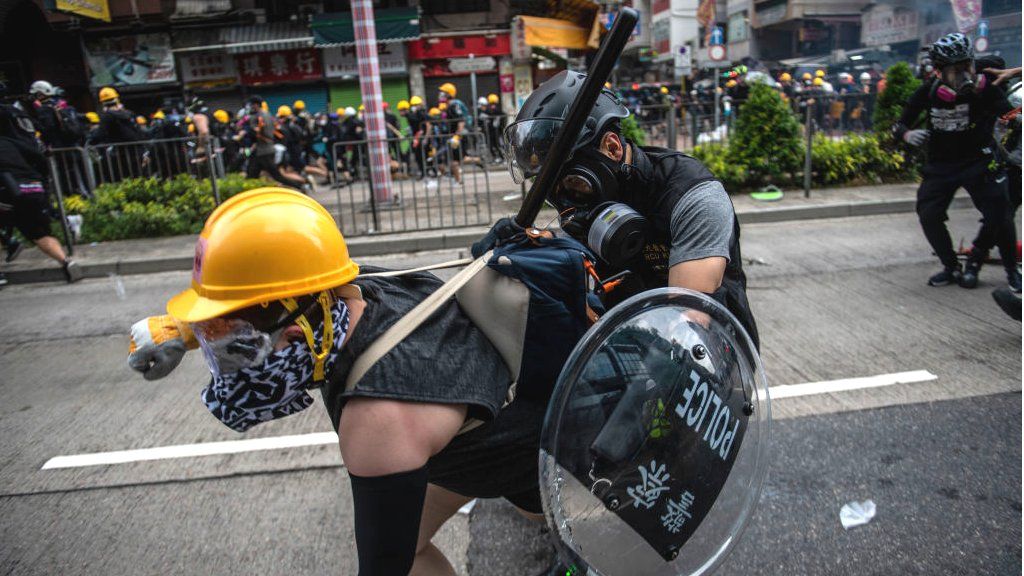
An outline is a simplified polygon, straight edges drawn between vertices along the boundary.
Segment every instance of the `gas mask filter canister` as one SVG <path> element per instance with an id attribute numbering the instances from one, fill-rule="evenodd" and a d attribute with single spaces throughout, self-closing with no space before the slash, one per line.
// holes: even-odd
<path id="1" fill-rule="evenodd" d="M 647 221 L 643 216 L 626 204 L 609 202 L 595 208 L 596 215 L 587 234 L 587 244 L 601 259 L 614 267 L 620 267 L 630 262 L 641 253 L 646 241 Z"/>

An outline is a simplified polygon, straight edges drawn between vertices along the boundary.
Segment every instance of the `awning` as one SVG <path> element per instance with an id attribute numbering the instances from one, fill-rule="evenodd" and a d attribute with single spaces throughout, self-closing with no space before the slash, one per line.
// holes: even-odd
<path id="1" fill-rule="evenodd" d="M 285 22 L 276 22 L 272 23 L 233 27 L 223 29 L 220 36 L 222 44 L 219 48 L 223 48 L 232 54 L 273 51 L 305 48 L 313 46 L 313 38 L 306 26 Z"/>
<path id="2" fill-rule="evenodd" d="M 525 43 L 530 46 L 549 48 L 587 49 L 590 30 L 566 20 L 528 16 L 519 16 L 523 22 L 525 34 Z"/>
<path id="3" fill-rule="evenodd" d="M 418 10 L 414 8 L 376 9 L 374 17 L 377 41 L 381 43 L 391 43 L 417 40 L 421 36 Z M 315 15 L 310 25 L 313 35 L 315 46 L 321 48 L 351 46 L 355 44 L 351 11 L 334 13 Z"/>

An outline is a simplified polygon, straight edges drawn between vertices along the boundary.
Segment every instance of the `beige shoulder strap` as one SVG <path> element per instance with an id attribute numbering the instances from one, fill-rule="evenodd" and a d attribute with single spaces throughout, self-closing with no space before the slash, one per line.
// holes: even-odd
<path id="1" fill-rule="evenodd" d="M 345 387 L 346 391 L 352 390 L 358 382 L 380 358 L 387 354 L 390 350 L 410 334 L 443 305 L 463 286 L 487 265 L 492 253 L 490 251 L 472 262 L 411 310 L 374 341 L 355 361 L 347 378 Z M 410 270 L 397 273 L 389 272 L 374 274 L 384 276 L 393 276 L 411 272 L 416 270 Z"/>

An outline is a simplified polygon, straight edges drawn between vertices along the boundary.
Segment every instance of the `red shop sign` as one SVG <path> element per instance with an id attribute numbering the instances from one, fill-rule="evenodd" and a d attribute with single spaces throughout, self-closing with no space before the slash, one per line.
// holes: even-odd
<path id="1" fill-rule="evenodd" d="M 471 55 L 476 56 L 499 56 L 511 54 L 509 34 L 497 34 L 495 35 L 476 35 L 445 37 L 422 38 L 408 43 L 408 59 L 417 60 L 464 57 Z"/>
<path id="2" fill-rule="evenodd" d="M 323 78 L 322 65 L 318 49 L 299 49 L 295 50 L 241 54 L 235 56 L 239 78 L 243 85 L 257 85 L 273 83 L 284 81 L 297 81 Z"/>

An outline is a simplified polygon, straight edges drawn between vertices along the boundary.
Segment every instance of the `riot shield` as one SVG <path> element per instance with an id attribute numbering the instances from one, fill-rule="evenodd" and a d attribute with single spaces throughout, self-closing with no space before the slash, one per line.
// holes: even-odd
<path id="1" fill-rule="evenodd" d="M 598 321 L 575 348 L 560 375 L 546 414 L 540 452 L 540 483 L 546 518 L 564 560 L 581 574 L 608 576 L 678 576 L 710 573 L 736 543 L 759 498 L 767 466 L 770 412 L 766 381 L 757 351 L 737 320 L 725 308 L 704 294 L 677 288 L 665 288 L 641 293 L 620 304 Z"/>

